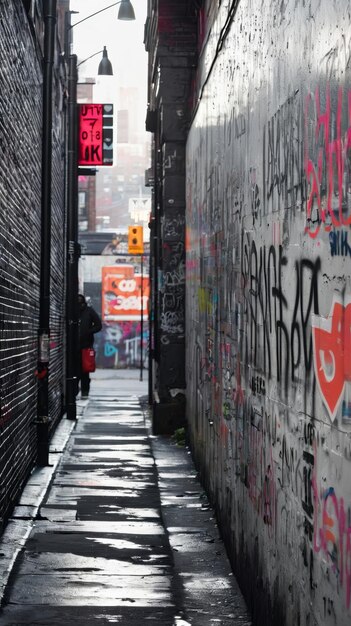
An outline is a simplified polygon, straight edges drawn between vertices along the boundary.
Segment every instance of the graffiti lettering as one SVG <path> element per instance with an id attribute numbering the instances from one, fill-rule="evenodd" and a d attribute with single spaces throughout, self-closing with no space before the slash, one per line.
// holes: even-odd
<path id="1" fill-rule="evenodd" d="M 182 312 L 180 313 L 169 311 L 161 314 L 161 329 L 165 332 L 172 334 L 184 334 L 184 316 Z"/>
<path id="2" fill-rule="evenodd" d="M 164 282 L 165 286 L 170 287 L 174 286 L 183 285 L 185 284 L 185 263 L 181 263 L 179 266 L 178 270 L 164 272 Z"/>
<path id="3" fill-rule="evenodd" d="M 314 93 L 307 96 L 305 107 L 305 171 L 308 187 L 308 193 L 306 211 L 307 224 L 305 230 L 311 238 L 317 238 L 323 222 L 325 231 L 330 232 L 332 227 L 337 228 L 351 224 L 351 176 L 350 159 L 351 137 L 351 89 L 346 94 L 343 87 L 339 87 L 337 94 L 331 94 L 330 86 L 327 84 L 325 94 L 321 94 L 318 87 Z M 336 111 L 332 112 L 332 96 L 336 103 Z M 323 111 L 321 101 L 325 102 Z M 347 112 L 343 114 L 344 106 Z"/>
<path id="4" fill-rule="evenodd" d="M 163 237 L 164 241 L 175 240 L 179 239 L 183 233 L 185 226 L 185 216 L 180 214 L 173 214 L 175 215 L 165 217 L 163 223 Z"/>
<path id="5" fill-rule="evenodd" d="M 259 515 L 260 515 L 266 525 L 270 527 L 271 535 L 276 525 L 276 506 L 277 498 L 274 474 L 274 463 L 271 450 L 264 443 L 262 431 L 251 425 L 250 432 L 250 456 L 248 466 L 248 491 L 249 497 Z"/>
<path id="6" fill-rule="evenodd" d="M 334 256 L 340 255 L 341 256 L 351 256 L 351 247 L 348 241 L 348 231 L 335 231 L 335 230 L 329 233 L 329 238 L 331 255 Z"/>
<path id="7" fill-rule="evenodd" d="M 131 292 L 135 291 L 137 287 L 136 282 L 136 281 L 132 279 L 128 280 L 124 279 L 120 281 L 118 285 L 118 289 L 123 292 Z"/>
<path id="8" fill-rule="evenodd" d="M 303 362 L 307 378 L 313 367 L 313 356 L 310 323 L 312 313 L 318 314 L 318 277 L 320 269 L 320 261 L 318 257 L 315 262 L 307 260 L 296 261 L 292 275 L 294 281 L 289 284 L 289 294 L 283 290 L 283 274 L 287 271 L 288 259 L 283 253 L 282 247 L 262 247 L 258 250 L 247 234 L 242 246 L 242 278 L 246 303 L 246 361 L 262 371 L 269 378 L 276 377 L 278 381 L 283 383 L 283 389 L 288 393 L 289 381 L 296 382 L 297 371 Z M 293 302 L 289 307 L 293 312 L 291 320 L 288 316 L 288 299 L 293 288 L 295 293 Z"/>
<path id="9" fill-rule="evenodd" d="M 163 251 L 164 263 L 164 267 L 170 270 L 174 268 L 176 269 L 183 261 L 184 257 L 185 247 L 183 242 L 166 242 L 163 246 Z"/>
<path id="10" fill-rule="evenodd" d="M 265 381 L 264 379 L 258 376 L 253 376 L 251 380 L 251 388 L 254 395 L 264 395 L 266 394 Z"/>
<path id="11" fill-rule="evenodd" d="M 312 484 L 314 503 L 314 531 L 313 548 L 315 552 L 322 552 L 330 563 L 341 587 L 345 589 L 345 602 L 348 609 L 350 608 L 351 594 L 351 530 L 350 519 L 351 509 L 345 510 L 344 498 L 337 496 L 334 487 L 322 488 L 319 492 L 317 484 L 317 471 L 316 466 L 313 473 Z"/>
<path id="12" fill-rule="evenodd" d="M 303 144 L 302 139 L 303 133 L 302 110 L 301 103 L 298 92 L 284 103 L 264 128 L 263 143 L 263 190 L 264 214 L 279 210 L 283 208 L 301 206 L 306 196 L 305 185 L 303 174 Z"/>
<path id="13" fill-rule="evenodd" d="M 135 310 L 139 311 L 147 309 L 148 296 L 143 296 L 143 298 L 135 296 L 124 297 L 122 296 L 118 296 L 114 300 L 110 300 L 110 304 L 113 309 L 118 311 L 119 310 L 124 310 L 128 311 L 131 310 Z"/>

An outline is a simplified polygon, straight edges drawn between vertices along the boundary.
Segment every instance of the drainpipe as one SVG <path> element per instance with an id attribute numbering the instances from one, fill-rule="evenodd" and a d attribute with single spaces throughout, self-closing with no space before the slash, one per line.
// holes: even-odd
<path id="1" fill-rule="evenodd" d="M 66 366 L 66 410 L 68 419 L 76 420 L 76 404 L 78 360 L 78 264 L 79 256 L 78 233 L 78 166 L 77 143 L 77 126 L 78 122 L 77 115 L 77 55 L 69 55 L 69 67 L 68 90 L 69 94 L 68 109 L 68 200 L 67 223 L 67 295 L 66 299 L 67 341 Z"/>
<path id="2" fill-rule="evenodd" d="M 37 371 L 38 381 L 37 432 L 37 465 L 42 466 L 48 465 L 49 449 L 49 353 L 50 331 L 50 284 L 51 262 L 51 207 L 52 185 L 52 105 L 53 83 L 53 69 L 56 28 L 56 0 L 48 0 L 44 3 L 45 19 L 43 73 L 43 118 L 42 141 L 42 170 L 41 193 L 41 252 L 40 275 L 40 303 L 39 326 L 38 365 Z"/>

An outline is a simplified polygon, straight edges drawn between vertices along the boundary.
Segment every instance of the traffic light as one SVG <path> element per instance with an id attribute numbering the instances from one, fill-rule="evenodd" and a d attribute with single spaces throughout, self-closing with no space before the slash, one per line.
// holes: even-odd
<path id="1" fill-rule="evenodd" d="M 143 254 L 144 250 L 143 243 L 143 226 L 128 226 L 128 254 Z"/>

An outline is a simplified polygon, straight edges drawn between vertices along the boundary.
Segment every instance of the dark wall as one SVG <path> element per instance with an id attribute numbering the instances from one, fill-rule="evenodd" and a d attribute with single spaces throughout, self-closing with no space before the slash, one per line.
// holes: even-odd
<path id="1" fill-rule="evenodd" d="M 0 171 L 0 257 L 1 269 L 0 282 L 1 332 L 0 355 L 0 479 L 1 483 L 0 510 L 2 519 L 13 503 L 14 497 L 34 460 L 36 452 L 36 429 L 34 423 L 36 412 L 36 390 L 37 342 L 39 302 L 41 168 L 42 82 L 40 59 L 21 2 L 0 2 L 0 48 L 2 60 L 0 70 L 0 132 L 1 148 Z"/>
<path id="2" fill-rule="evenodd" d="M 54 103 L 53 116 L 52 197 L 51 281 L 50 292 L 50 358 L 49 381 L 49 404 L 50 426 L 51 432 L 55 427 L 62 414 L 63 403 L 65 388 L 65 294 L 65 260 L 66 256 L 65 235 L 66 224 L 65 215 L 65 157 L 66 109 L 65 91 L 66 81 L 65 67 L 61 57 L 56 56 L 56 61 L 54 69 L 53 99 Z"/>
<path id="3" fill-rule="evenodd" d="M 0 522 L 4 520 L 12 508 L 36 457 L 37 381 L 36 377 L 39 311 L 40 259 L 41 162 L 42 104 L 42 64 L 43 22 L 40 2 L 32 3 L 34 23 L 27 13 L 25 3 L 10 0 L 0 2 L 0 150 L 1 154 L 0 163 Z M 54 425 L 62 412 L 63 338 L 62 327 L 64 294 L 63 285 L 64 199 L 63 156 L 62 85 L 56 68 L 54 127 L 53 182 L 53 205 L 52 288 L 53 298 L 51 307 L 52 329 L 52 373 L 50 383 L 50 426 Z"/>
<path id="4" fill-rule="evenodd" d="M 196 15 L 193 3 L 169 0 L 150 4 L 146 33 L 146 46 L 149 53 L 149 69 L 150 101 L 146 124 L 147 130 L 154 133 L 153 157 L 154 183 L 153 205 L 151 221 L 151 326 L 150 330 L 153 362 L 154 409 L 154 432 L 165 431 L 163 423 L 165 414 L 169 418 L 174 411 L 175 422 L 171 421 L 169 428 L 175 430 L 177 419 L 184 419 L 185 359 L 185 144 L 190 117 L 189 102 L 196 55 Z"/>

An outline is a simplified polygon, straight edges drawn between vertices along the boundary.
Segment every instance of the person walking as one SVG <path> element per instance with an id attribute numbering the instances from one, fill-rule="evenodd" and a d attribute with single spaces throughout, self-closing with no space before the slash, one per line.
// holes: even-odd
<path id="1" fill-rule="evenodd" d="M 94 334 L 100 331 L 102 327 L 101 319 L 95 310 L 87 304 L 85 297 L 81 294 L 78 295 L 79 317 L 79 338 L 80 360 L 80 373 L 81 395 L 83 397 L 88 397 L 90 386 L 90 378 L 89 373 L 83 372 L 82 367 L 82 349 L 87 348 L 92 348 L 94 343 Z"/>

